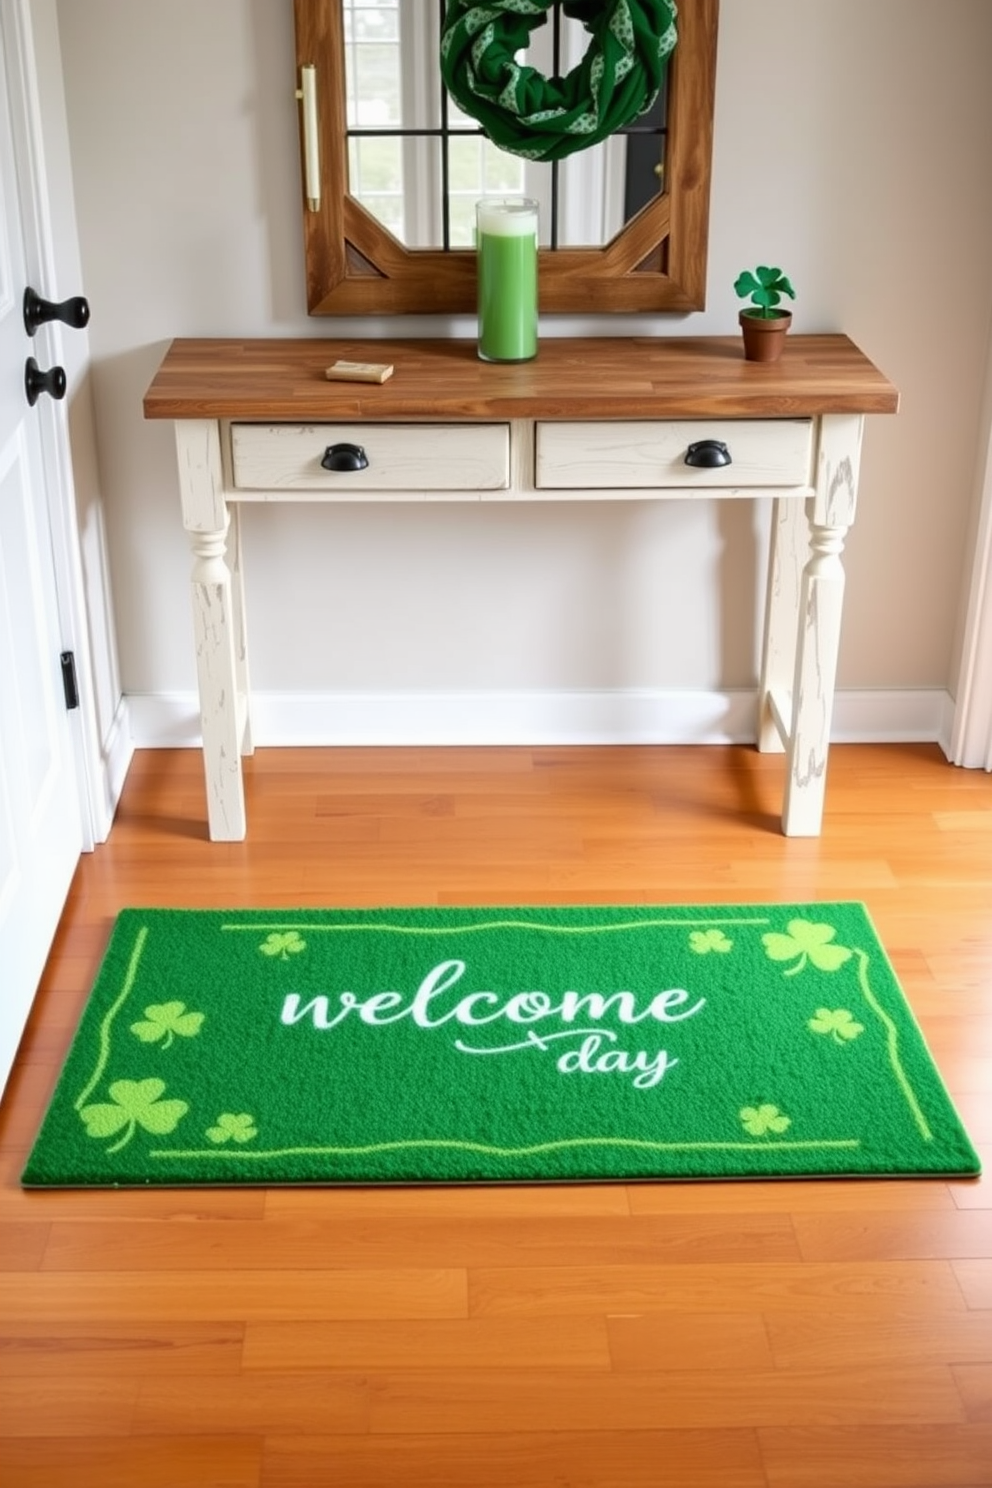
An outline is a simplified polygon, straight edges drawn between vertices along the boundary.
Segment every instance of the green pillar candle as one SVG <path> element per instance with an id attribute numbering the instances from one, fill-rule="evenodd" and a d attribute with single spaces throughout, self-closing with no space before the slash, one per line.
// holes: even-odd
<path id="1" fill-rule="evenodd" d="M 478 291 L 478 354 L 481 359 L 491 361 L 519 361 L 533 358 L 537 352 L 537 253 L 538 211 L 536 201 L 524 198 L 482 200 L 477 205 Z"/>

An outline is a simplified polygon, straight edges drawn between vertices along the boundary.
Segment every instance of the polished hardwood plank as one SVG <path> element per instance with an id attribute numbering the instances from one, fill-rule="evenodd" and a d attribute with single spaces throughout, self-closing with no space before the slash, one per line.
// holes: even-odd
<path id="1" fill-rule="evenodd" d="M 566 1268 L 587 1265 L 654 1264 L 759 1258 L 763 1261 L 798 1259 L 800 1254 L 789 1215 L 719 1215 L 586 1219 L 579 1226 L 572 1218 L 491 1220 L 482 1228 L 474 1218 L 353 1220 L 339 1215 L 329 1221 L 203 1222 L 179 1232 L 169 1221 L 123 1221 L 104 1225 L 101 1251 L 94 1253 L 90 1223 L 53 1223 L 40 1267 L 47 1271 L 136 1271 L 257 1270 L 285 1265 L 289 1256 L 294 1270 L 325 1271 L 331 1252 L 337 1268 L 362 1273 L 373 1267 L 394 1265 L 398 1250 L 416 1259 L 418 1271 L 544 1265 Z M 953 1211 L 946 1219 L 962 1226 L 985 1219 L 984 1214 L 965 1216 Z"/>
<path id="2" fill-rule="evenodd" d="M 847 1488 L 985 1488 L 990 1481 L 989 1464 L 992 1459 L 992 1427 L 985 1425 L 916 1425 L 909 1423 L 896 1428 L 846 1425 L 761 1431 L 760 1442 L 769 1488 L 818 1488 L 829 1483 Z"/>
<path id="3" fill-rule="evenodd" d="M 465 1272 L 408 1268 L 291 1270 L 291 1255 L 277 1267 L 261 1270 L 171 1271 L 152 1274 L 129 1271 L 4 1273 L 0 1277 L 0 1317 L 18 1322 L 40 1320 L 53 1325 L 62 1322 L 183 1322 L 204 1319 L 227 1321 L 294 1318 L 299 1320 L 448 1317 L 466 1316 Z M 99 1246 L 99 1227 L 94 1227 L 93 1243 Z"/>
<path id="4" fill-rule="evenodd" d="M 112 1379 L 96 1374 L 81 1378 L 76 1373 L 62 1375 L 56 1366 L 42 1378 L 36 1375 L 6 1375 L 0 1382 L 0 1407 L 6 1436 L 78 1436 L 91 1432 L 96 1435 L 127 1434 L 132 1421 L 138 1392 L 138 1381 L 122 1373 Z"/>
<path id="5" fill-rule="evenodd" d="M 326 1322 L 301 1330 L 299 1320 L 281 1323 L 253 1322 L 248 1325 L 244 1347 L 245 1369 L 345 1368 L 376 1371 L 421 1368 L 426 1360 L 437 1369 L 514 1369 L 525 1359 L 528 1369 L 609 1369 L 611 1356 L 606 1320 L 602 1315 L 558 1320 L 553 1330 L 532 1319 L 487 1318 L 417 1321 Z"/>
<path id="6" fill-rule="evenodd" d="M 974 1364 L 962 1363 L 954 1366 L 952 1372 L 970 1420 L 992 1424 L 992 1365 L 984 1362 Z"/>
<path id="7" fill-rule="evenodd" d="M 698 1488 L 766 1488 L 756 1434 L 749 1430 L 716 1429 L 705 1430 L 524 1432 L 454 1433 L 349 1437 L 313 1435 L 269 1439 L 266 1445 L 263 1488 L 325 1488 L 422 1488 L 545 1488 L 607 1483 L 612 1488 L 657 1488 L 662 1482 Z"/>
<path id="8" fill-rule="evenodd" d="M 992 1210 L 970 1212 L 948 1212 L 932 1215 L 852 1215 L 843 1220 L 838 1217 L 825 1227 L 818 1217 L 795 1216 L 796 1235 L 802 1257 L 813 1261 L 858 1259 L 979 1258 L 992 1253 Z"/>
<path id="9" fill-rule="evenodd" d="M 885 1370 L 908 1359 L 951 1366 L 974 1361 L 981 1365 L 988 1357 L 989 1316 L 977 1310 L 951 1316 L 935 1310 L 913 1314 L 890 1311 L 872 1317 L 870 1327 L 864 1328 L 858 1348 L 860 1363 Z M 842 1365 L 851 1355 L 851 1319 L 845 1315 L 812 1316 L 808 1311 L 801 1314 L 764 1313 L 769 1351 L 776 1367 L 783 1368 Z"/>
<path id="10" fill-rule="evenodd" d="M 428 1189 L 219 1189 L 22 1192 L 18 1178 L 119 908 L 126 906 L 658 903 L 861 898 L 868 907 L 957 1106 L 987 1162 L 992 1138 L 992 779 L 949 767 L 936 747 L 834 746 L 822 838 L 783 839 L 778 824 L 782 760 L 746 749 L 263 750 L 245 763 L 251 828 L 245 844 L 208 843 L 199 752 L 143 750 L 135 757 L 110 841 L 81 861 L 0 1115 L 0 1479 L 11 1488 L 173 1488 L 565 1488 L 710 1488 L 979 1488 L 992 1482 L 992 1188 L 987 1179 L 587 1185 Z"/>
<path id="11" fill-rule="evenodd" d="M 630 1214 L 629 1189 L 621 1184 L 566 1184 L 554 1185 L 472 1187 L 331 1189 L 283 1188 L 267 1190 L 265 1200 L 266 1217 L 270 1219 L 320 1218 L 334 1221 L 367 1218 L 407 1221 L 462 1219 L 501 1221 L 565 1216 L 581 1219 Z"/>
<path id="12" fill-rule="evenodd" d="M 140 1436 L 102 1437 L 91 1428 L 85 1435 L 61 1438 L 49 1435 L 38 1438 L 18 1437 L 4 1442 L 3 1469 L 7 1482 L 20 1488 L 48 1488 L 64 1484 L 77 1488 L 181 1488 L 187 1485 L 214 1485 L 218 1488 L 257 1488 L 261 1481 L 262 1441 L 258 1436 L 237 1437 L 232 1434 L 198 1438 Z"/>
<path id="13" fill-rule="evenodd" d="M 614 1371 L 660 1371 L 731 1370 L 760 1371 L 776 1367 L 768 1342 L 766 1320 L 760 1313 L 734 1313 L 725 1309 L 712 1313 L 655 1313 L 610 1315 L 607 1319 L 611 1362 Z"/>
<path id="14" fill-rule="evenodd" d="M 988 1257 L 980 1260 L 956 1261 L 952 1268 L 969 1307 L 976 1309 L 992 1312 L 992 1258 Z"/>
<path id="15" fill-rule="evenodd" d="M 856 1332 L 858 1318 L 869 1324 L 876 1313 L 887 1314 L 893 1308 L 927 1314 L 932 1310 L 951 1313 L 966 1308 L 960 1279 L 949 1262 L 806 1263 L 689 1265 L 615 1266 L 556 1268 L 475 1269 L 470 1275 L 469 1311 L 472 1316 L 538 1316 L 549 1318 L 589 1314 L 606 1294 L 611 1312 L 646 1313 L 734 1311 L 845 1314 Z"/>
<path id="16" fill-rule="evenodd" d="M 857 1184 L 837 1184 L 815 1180 L 782 1182 L 754 1180 L 747 1187 L 747 1213 L 784 1212 L 793 1216 L 850 1213 L 856 1215 L 909 1211 L 934 1211 L 949 1210 L 956 1206 L 951 1184 L 906 1180 L 882 1181 L 866 1179 Z M 631 1213 L 665 1214 L 691 1212 L 726 1212 L 726 1196 L 720 1185 L 698 1184 L 656 1184 L 645 1182 L 628 1188 Z M 979 1198 L 982 1188 L 969 1182 L 956 1185 Z"/>
<path id="17" fill-rule="evenodd" d="M 965 1408 L 949 1367 L 905 1364 L 886 1370 L 887 1389 L 872 1388 L 872 1370 L 852 1362 L 844 1372 L 835 1369 L 643 1371 L 594 1375 L 580 1371 L 454 1371 L 438 1369 L 398 1372 L 384 1370 L 371 1401 L 371 1431 L 473 1431 L 571 1429 L 580 1422 L 585 1430 L 649 1430 L 668 1427 L 706 1428 L 717 1408 L 722 1426 L 753 1428 L 837 1420 L 866 1424 L 926 1421 L 936 1424 L 965 1421 Z"/>
<path id="18" fill-rule="evenodd" d="M 70 1323 L 61 1318 L 55 1325 L 42 1322 L 16 1323 L 7 1318 L 3 1325 L 4 1356 L 13 1375 L 48 1377 L 52 1372 L 55 1357 L 60 1376 L 74 1374 L 81 1377 L 236 1374 L 241 1371 L 246 1326 L 241 1323 L 112 1323 L 107 1321 Z"/>
<path id="19" fill-rule="evenodd" d="M 46 1248 L 50 1226 L 44 1223 L 14 1222 L 3 1226 L 3 1250 L 0 1256 L 0 1270 L 18 1271 L 36 1269 L 40 1264 Z"/>
<path id="20" fill-rule="evenodd" d="M 168 1434 L 197 1436 L 227 1431 L 237 1435 L 292 1435 L 304 1422 L 319 1423 L 323 1432 L 355 1434 L 369 1431 L 371 1385 L 366 1377 L 347 1371 L 290 1368 L 286 1370 L 246 1371 L 239 1377 L 210 1377 L 207 1388 L 191 1391 L 189 1381 L 173 1377 L 141 1380 L 133 1418 L 133 1433 Z"/>

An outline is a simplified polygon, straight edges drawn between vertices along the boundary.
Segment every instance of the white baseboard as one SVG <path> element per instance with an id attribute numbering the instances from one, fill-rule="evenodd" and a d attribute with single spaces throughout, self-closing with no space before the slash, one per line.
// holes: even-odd
<path id="1" fill-rule="evenodd" d="M 753 743 L 756 738 L 756 698 L 752 691 L 657 691 L 643 690 L 618 691 L 350 694 L 253 693 L 252 734 L 257 746 L 423 746 L 701 744 Z M 835 697 L 832 736 L 834 742 L 938 742 L 944 748 L 952 705 L 945 690 L 839 691 Z M 134 747 L 187 747 L 201 744 L 198 705 L 195 693 L 127 695 Z"/>
<path id="2" fill-rule="evenodd" d="M 105 783 L 105 796 L 106 810 L 104 818 L 99 824 L 102 833 L 97 840 L 104 841 L 109 832 L 135 748 L 128 700 L 122 696 L 107 737 L 104 742 L 103 771 Z"/>
<path id="3" fill-rule="evenodd" d="M 103 843 L 109 834 L 128 770 L 136 745 L 133 735 L 133 725 L 128 698 L 121 697 L 106 735 L 101 741 L 99 758 L 88 772 L 91 778 L 87 781 L 90 835 L 93 843 Z"/>

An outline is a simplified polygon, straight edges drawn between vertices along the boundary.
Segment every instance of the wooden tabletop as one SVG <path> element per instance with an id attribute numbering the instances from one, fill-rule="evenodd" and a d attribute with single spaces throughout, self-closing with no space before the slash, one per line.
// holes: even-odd
<path id="1" fill-rule="evenodd" d="M 745 362 L 739 337 L 659 338 L 544 338 L 533 362 L 497 365 L 478 360 L 475 340 L 177 339 L 171 345 L 145 397 L 144 412 L 148 419 L 362 420 L 465 420 L 499 418 L 597 419 L 738 416 L 752 417 L 813 416 L 824 413 L 892 413 L 898 409 L 898 391 L 846 336 L 792 334 L 780 362 L 770 365 Z M 394 375 L 383 384 L 328 382 L 324 370 L 338 359 L 393 363 Z"/>

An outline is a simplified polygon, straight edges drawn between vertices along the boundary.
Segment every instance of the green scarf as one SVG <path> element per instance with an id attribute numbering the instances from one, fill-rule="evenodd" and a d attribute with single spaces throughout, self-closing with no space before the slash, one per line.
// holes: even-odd
<path id="1" fill-rule="evenodd" d="M 485 134 L 500 148 L 533 160 L 552 161 L 600 142 L 649 109 L 660 89 L 666 62 L 676 43 L 675 0 L 564 0 L 564 13 L 582 22 L 592 39 L 582 62 L 564 78 L 545 78 L 533 67 L 518 65 L 513 54 L 528 44 L 530 32 L 544 22 L 553 0 L 448 0 L 441 38 L 441 69 L 446 87 L 461 109 L 481 123 Z"/>

